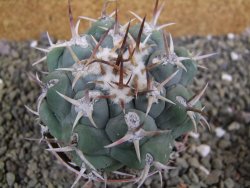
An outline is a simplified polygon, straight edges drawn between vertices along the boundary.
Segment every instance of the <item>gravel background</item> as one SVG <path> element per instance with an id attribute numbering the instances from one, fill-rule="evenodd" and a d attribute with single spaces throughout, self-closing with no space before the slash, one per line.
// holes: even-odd
<path id="1" fill-rule="evenodd" d="M 192 87 L 196 91 L 200 88 L 207 82 L 209 82 L 209 86 L 203 101 L 206 105 L 206 109 L 212 128 L 211 132 L 202 128 L 199 129 L 199 134 L 191 134 L 188 143 L 186 151 L 180 154 L 177 160 L 176 169 L 164 174 L 164 186 L 170 188 L 198 188 L 202 187 L 221 188 L 243 188 L 250 187 L 250 141 L 250 34 L 247 32 L 241 35 L 228 34 L 227 36 L 202 38 L 198 37 L 188 37 L 176 39 L 176 46 L 185 46 L 192 51 L 196 53 L 201 50 L 205 53 L 219 52 L 216 57 L 202 61 L 201 64 L 206 66 L 209 70 L 201 70 Z M 74 180 L 74 175 L 58 163 L 50 153 L 44 150 L 46 146 L 35 141 L 28 141 L 23 138 L 40 138 L 39 127 L 36 123 L 35 118 L 24 107 L 24 104 L 34 108 L 36 98 L 40 91 L 38 87 L 28 79 L 27 73 L 42 70 L 41 67 L 32 68 L 31 64 L 36 60 L 43 55 L 30 47 L 37 45 L 40 47 L 48 45 L 43 35 L 39 41 L 13 42 L 0 40 L 0 136 L 1 140 L 0 145 L 0 187 L 50 187 L 70 187 Z M 160 187 L 159 178 L 156 174 L 153 178 L 148 179 L 145 183 L 145 187 Z M 208 153 L 199 153 L 199 151 L 204 152 L 204 147 Z M 131 185 L 126 185 L 122 187 L 134 187 Z M 93 187 L 101 187 L 99 183 Z M 83 180 L 77 185 L 83 185 Z M 110 187 L 118 187 L 118 185 L 107 186 Z"/>

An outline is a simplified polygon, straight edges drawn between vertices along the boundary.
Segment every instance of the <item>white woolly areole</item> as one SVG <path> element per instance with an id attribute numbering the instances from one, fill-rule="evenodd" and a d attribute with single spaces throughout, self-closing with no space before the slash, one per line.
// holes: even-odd
<path id="1" fill-rule="evenodd" d="M 130 63 L 129 68 L 130 69 L 133 76 L 132 77 L 132 81 L 136 76 L 138 80 L 138 90 L 141 91 L 146 89 L 147 87 L 147 77 L 145 67 L 145 62 L 143 60 L 143 56 L 145 56 L 141 53 L 135 53 L 134 56 L 134 60 L 135 64 Z"/>
<path id="2" fill-rule="evenodd" d="M 83 36 L 81 36 L 73 37 L 70 41 L 64 42 L 68 45 L 66 46 L 78 45 L 84 48 L 87 48 L 89 45 L 85 35 Z"/>
<path id="3" fill-rule="evenodd" d="M 178 57 L 175 52 L 172 52 L 172 53 L 165 55 L 167 54 L 163 55 L 160 55 L 152 59 L 152 63 L 154 64 L 158 63 L 162 63 L 164 65 L 171 64 L 176 65 L 174 64 L 178 63 L 179 60 Z"/>
<path id="4" fill-rule="evenodd" d="M 149 153 L 147 153 L 145 159 L 146 164 L 148 165 L 152 165 L 153 161 L 154 161 L 153 156 Z"/>
<path id="5" fill-rule="evenodd" d="M 56 85 L 59 81 L 58 79 L 53 79 L 49 81 L 48 80 L 47 85 L 46 83 L 47 89 L 48 89 Z"/>
<path id="6" fill-rule="evenodd" d="M 98 63 L 93 63 L 87 66 L 86 66 L 82 64 L 76 63 L 72 65 L 73 69 L 72 74 L 74 77 L 78 76 L 78 74 L 80 74 L 84 77 L 89 75 L 90 74 L 100 74 L 101 72 L 100 64 Z"/>
<path id="7" fill-rule="evenodd" d="M 94 102 L 98 101 L 99 99 L 97 97 L 103 94 L 99 91 L 97 90 L 90 90 L 89 93 L 89 98 L 94 100 Z"/>
<path id="8" fill-rule="evenodd" d="M 40 131 L 43 136 L 45 132 L 46 134 L 49 130 L 48 127 L 40 124 Z"/>
<path id="9" fill-rule="evenodd" d="M 140 119 L 138 115 L 136 114 L 138 113 L 132 112 L 127 112 L 129 113 L 125 114 L 124 119 L 125 117 L 125 121 L 129 129 L 134 129 L 140 126 Z"/>
<path id="10" fill-rule="evenodd" d="M 79 63 L 75 63 L 72 65 L 73 71 L 72 69 L 72 74 L 74 77 L 79 73 L 84 73 L 84 69 L 86 68 L 85 65 Z"/>
<path id="11" fill-rule="evenodd" d="M 150 26 L 152 25 L 146 22 L 144 26 L 143 32 L 145 35 L 149 35 L 150 34 L 155 30 L 154 26 Z"/>
<path id="12" fill-rule="evenodd" d="M 144 134 L 144 130 L 140 129 L 132 134 L 134 135 L 134 136 L 132 140 L 130 141 L 139 140 L 140 140 L 144 137 L 143 132 Z"/>
<path id="13" fill-rule="evenodd" d="M 130 95 L 130 91 L 131 89 L 127 87 L 119 88 L 117 87 L 119 86 L 114 86 L 116 87 L 110 87 L 110 90 L 109 91 L 110 95 L 114 95 L 115 97 L 113 98 L 113 102 L 117 104 L 118 104 L 122 101 L 124 101 L 126 103 L 130 102 L 134 97 Z"/>
<path id="14" fill-rule="evenodd" d="M 82 75 L 86 76 L 90 74 L 100 74 L 101 72 L 101 68 L 99 63 L 98 62 L 94 62 L 96 63 L 93 63 L 87 66 L 84 70 L 84 74 Z"/>
<path id="15" fill-rule="evenodd" d="M 100 48 L 98 52 L 97 51 L 96 56 L 99 60 L 100 59 L 107 61 L 114 59 L 118 58 L 117 57 L 117 53 L 113 51 L 111 50 L 113 49 L 107 48 Z"/>
<path id="16" fill-rule="evenodd" d="M 113 38 L 113 43 L 115 47 L 120 45 L 121 41 L 123 41 L 125 33 L 124 32 L 124 31 L 119 30 L 118 33 L 115 33 L 113 29 L 109 31 L 109 35 Z"/>
<path id="17" fill-rule="evenodd" d="M 161 59 L 158 57 L 156 57 L 152 59 L 152 64 L 155 64 L 161 62 Z"/>
<path id="18" fill-rule="evenodd" d="M 79 105 L 75 107 L 75 111 L 78 112 L 82 112 L 83 114 L 83 116 L 87 117 L 92 113 L 93 109 L 94 102 L 93 104 L 92 100 L 91 102 L 87 96 L 82 97 L 81 99 L 77 100 L 79 103 Z"/>
<path id="19" fill-rule="evenodd" d="M 152 96 L 154 100 L 153 99 L 153 103 L 158 103 L 159 99 L 158 101 L 158 96 L 160 96 L 162 92 L 163 89 L 162 88 L 160 92 L 156 87 L 159 85 L 157 82 L 155 82 L 151 89 L 152 89 L 152 91 L 146 94 L 146 96 L 147 98 L 151 96 Z"/>
<path id="20" fill-rule="evenodd" d="M 176 100 L 181 104 L 186 107 L 187 105 L 186 99 L 184 99 L 184 98 L 180 96 L 176 96 Z"/>
<path id="21" fill-rule="evenodd" d="M 113 72 L 113 68 L 111 66 L 107 65 L 104 64 L 103 67 L 105 71 L 105 74 L 104 75 L 100 75 L 100 76 L 97 81 L 103 82 L 100 84 L 100 88 L 101 86 L 103 90 L 108 90 L 108 91 L 113 88 L 110 86 L 112 85 L 108 84 L 115 80 L 119 80 L 119 75 L 115 75 Z"/>
<path id="22" fill-rule="evenodd" d="M 169 63 L 172 64 L 176 64 L 179 60 L 178 61 L 178 56 L 176 55 L 177 54 L 173 52 L 167 55 L 164 55 L 162 61 L 163 61 L 163 65 L 165 65 Z"/>

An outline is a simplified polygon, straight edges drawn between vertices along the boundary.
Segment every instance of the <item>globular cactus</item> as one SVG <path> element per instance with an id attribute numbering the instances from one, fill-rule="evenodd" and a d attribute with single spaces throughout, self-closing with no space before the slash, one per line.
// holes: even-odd
<path id="1" fill-rule="evenodd" d="M 209 126 L 203 115 L 203 109 L 199 101 L 208 85 L 205 85 L 197 94 L 193 94 L 188 88 L 197 72 L 198 65 L 196 61 L 214 55 L 193 56 L 184 48 L 175 48 L 171 35 L 164 32 L 164 28 L 173 24 L 171 23 L 158 26 L 157 21 L 163 7 L 158 8 L 158 0 L 156 0 L 152 21 L 147 23 L 146 17 L 142 18 L 131 12 L 139 22 L 132 27 L 132 20 L 122 26 L 118 21 L 117 10 L 108 16 L 105 9 L 109 1 L 105 3 L 101 17 L 98 20 L 81 16 L 75 26 L 74 24 L 69 1 L 69 13 L 72 38 L 68 41 L 53 44 L 48 34 L 50 46 L 46 49 L 39 49 L 46 52 L 46 56 L 34 64 L 47 60 L 48 74 L 41 82 L 38 76 L 34 78 L 42 88 L 42 93 L 38 99 L 37 111 L 30 110 L 40 118 L 43 138 L 47 143 L 50 151 L 58 157 L 67 167 L 78 175 L 72 187 L 76 184 L 81 177 L 91 180 L 106 182 L 138 182 L 138 188 L 142 185 L 146 178 L 157 172 L 172 169 L 168 162 L 175 146 L 176 139 L 190 131 L 197 128 L 196 124 L 204 122 Z M 78 27 L 81 19 L 86 19 L 92 22 L 92 26 L 83 34 L 78 34 Z M 134 176 L 125 172 L 135 172 Z M 119 176 L 120 180 L 113 178 Z"/>

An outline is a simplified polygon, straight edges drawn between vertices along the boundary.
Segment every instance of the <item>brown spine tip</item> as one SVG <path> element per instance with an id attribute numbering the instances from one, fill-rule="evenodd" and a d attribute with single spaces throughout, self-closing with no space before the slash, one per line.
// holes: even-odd
<path id="1" fill-rule="evenodd" d="M 68 0 L 68 9 L 69 17 L 71 32 L 72 36 L 74 39 L 77 35 L 75 29 L 73 17 L 71 5 L 71 0 Z"/>
<path id="2" fill-rule="evenodd" d="M 123 85 L 124 75 L 123 63 L 121 60 L 120 64 L 120 68 L 119 77 L 119 88 L 123 88 L 124 83 Z"/>
<path id="3" fill-rule="evenodd" d="M 119 28 L 118 15 L 117 3 L 116 1 L 116 6 L 115 15 L 115 19 L 114 32 L 116 34 L 118 34 Z"/>
<path id="4" fill-rule="evenodd" d="M 155 6 L 153 12 L 153 21 L 156 16 L 158 9 L 159 0 L 156 0 L 155 2 Z"/>
<path id="5" fill-rule="evenodd" d="M 90 58 L 91 59 L 95 56 L 99 48 L 104 40 L 107 36 L 110 30 L 109 28 L 102 36 L 99 41 L 95 48 L 94 49 L 92 54 Z"/>
<path id="6" fill-rule="evenodd" d="M 142 22 L 141 25 L 137 38 L 136 43 L 136 50 L 139 51 L 140 41 L 141 43 L 141 37 L 143 33 L 143 30 L 146 18 L 146 14 L 145 17 L 144 17 Z"/>

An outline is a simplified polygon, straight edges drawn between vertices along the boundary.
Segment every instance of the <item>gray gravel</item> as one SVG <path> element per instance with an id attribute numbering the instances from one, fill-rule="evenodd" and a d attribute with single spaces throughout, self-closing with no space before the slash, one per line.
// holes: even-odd
<path id="1" fill-rule="evenodd" d="M 250 144 L 249 140 L 250 136 L 250 34 L 243 34 L 241 35 L 214 37 L 188 37 L 176 39 L 176 46 L 185 46 L 194 52 L 202 51 L 206 53 L 218 52 L 219 54 L 212 59 L 204 60 L 201 64 L 206 66 L 209 70 L 201 70 L 192 88 L 196 91 L 200 88 L 207 82 L 209 82 L 209 87 L 203 100 L 206 105 L 206 109 L 212 128 L 211 133 L 199 126 L 199 138 L 190 137 L 188 141 L 187 148 L 176 161 L 176 169 L 164 174 L 164 186 L 171 188 L 204 188 L 208 187 L 215 188 L 241 188 L 250 187 Z M 33 68 L 30 64 L 43 55 L 29 47 L 32 41 L 20 42 L 1 41 L 0 43 L 0 108 L 1 112 L 0 121 L 0 136 L 2 140 L 0 143 L 0 187 L 40 187 L 70 187 L 74 180 L 74 175 L 59 164 L 50 153 L 44 150 L 46 147 L 43 143 L 39 145 L 38 141 L 29 141 L 24 138 L 40 138 L 39 127 L 36 123 L 35 117 L 28 113 L 24 105 L 34 108 L 36 98 L 39 92 L 39 88 L 33 83 L 28 80 L 27 73 L 42 70 L 41 66 Z M 203 144 L 210 146 L 211 150 L 207 156 L 203 157 L 196 151 L 197 146 Z M 160 187 L 159 177 L 156 175 L 146 181 L 144 187 Z M 219 127 L 225 130 L 225 134 L 221 136 L 216 136 L 216 128 Z M 37 45 L 44 46 L 48 45 L 43 36 Z M 80 180 L 79 187 L 83 184 L 84 180 Z M 95 184 L 95 187 L 104 187 L 99 184 Z M 122 186 L 129 188 L 135 186 L 129 185 Z M 118 185 L 107 186 L 110 187 L 118 187 Z"/>

